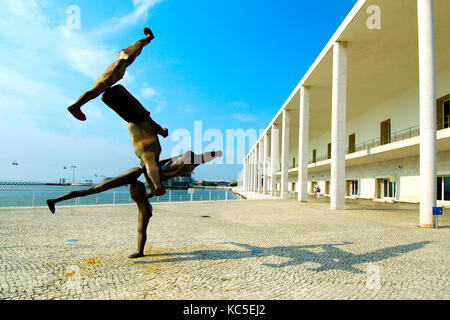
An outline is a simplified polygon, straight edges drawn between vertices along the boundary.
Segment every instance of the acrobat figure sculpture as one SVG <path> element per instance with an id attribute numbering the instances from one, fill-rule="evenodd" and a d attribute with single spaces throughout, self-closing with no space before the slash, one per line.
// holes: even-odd
<path id="1" fill-rule="evenodd" d="M 71 199 L 100 193 L 115 188 L 127 185 L 130 185 L 130 194 L 132 198 L 136 203 L 138 208 L 138 238 L 137 251 L 129 256 L 129 258 L 136 258 L 144 256 L 144 249 L 147 238 L 147 228 L 149 221 L 152 216 L 152 206 L 148 200 L 145 185 L 137 179 L 146 172 L 145 168 L 133 168 L 114 178 L 107 178 L 103 180 L 98 184 L 86 189 L 74 191 L 55 199 L 51 199 L 47 200 L 47 204 L 51 212 L 55 214 L 55 204 L 59 202 Z M 160 163 L 162 180 L 164 181 L 190 173 L 199 165 L 205 163 L 222 156 L 222 151 L 208 152 L 201 155 L 196 155 L 191 150 L 180 156 L 169 159 L 163 160 Z"/>
<path id="2" fill-rule="evenodd" d="M 162 185 L 162 181 L 170 180 L 175 177 L 191 173 L 197 166 L 222 156 L 222 151 L 208 152 L 201 155 L 197 155 L 190 151 L 181 156 L 161 161 L 159 159 L 161 151 L 158 135 L 168 137 L 168 130 L 163 128 L 150 117 L 150 112 L 146 110 L 138 100 L 121 85 L 113 85 L 123 77 L 127 68 L 141 52 L 144 46 L 148 45 L 155 37 L 149 28 L 144 28 L 146 38 L 138 41 L 120 52 L 116 61 L 107 68 L 106 72 L 98 78 L 93 88 L 81 96 L 76 103 L 68 108 L 71 114 L 76 118 L 82 121 L 87 119 L 81 111 L 82 105 L 104 93 L 101 100 L 128 123 L 128 127 L 135 153 L 141 161 L 141 168 L 132 168 L 118 177 L 104 179 L 99 184 L 87 189 L 71 192 L 59 198 L 46 200 L 51 213 L 55 213 L 55 206 L 57 202 L 98 193 L 125 185 L 130 185 L 130 195 L 137 204 L 139 213 L 138 226 L 138 251 L 129 257 L 134 258 L 143 256 L 144 248 L 147 237 L 146 232 L 149 220 L 152 215 L 152 207 L 147 199 L 156 196 L 161 196 L 166 192 Z M 147 194 L 145 185 L 137 180 L 143 173 L 151 192 Z"/>
<path id="3" fill-rule="evenodd" d="M 106 90 L 122 79 L 128 66 L 130 66 L 141 53 L 143 48 L 151 42 L 155 38 L 152 32 L 149 28 L 145 28 L 144 31 L 146 38 L 137 41 L 128 47 L 122 50 L 118 55 L 116 61 L 109 65 L 105 72 L 98 77 L 93 87 L 82 95 L 75 103 L 68 108 L 69 112 L 77 119 L 84 122 L 87 118 L 81 110 L 82 106 L 91 100 L 96 98 Z"/>

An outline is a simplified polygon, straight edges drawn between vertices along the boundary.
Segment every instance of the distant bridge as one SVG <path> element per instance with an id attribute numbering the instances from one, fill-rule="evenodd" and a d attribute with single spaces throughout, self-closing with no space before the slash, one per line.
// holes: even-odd
<path id="1" fill-rule="evenodd" d="M 0 181 L 0 185 L 59 185 L 61 184 L 53 183 L 35 182 L 15 181 L 17 182 L 5 181 Z"/>

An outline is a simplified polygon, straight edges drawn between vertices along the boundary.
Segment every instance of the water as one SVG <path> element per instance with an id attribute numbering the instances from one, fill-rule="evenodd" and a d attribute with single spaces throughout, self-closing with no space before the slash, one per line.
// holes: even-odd
<path id="1" fill-rule="evenodd" d="M 87 186 L 52 186 L 40 185 L 38 186 L 0 186 L 0 207 L 18 207 L 47 206 L 46 199 L 53 199 L 61 196 L 71 191 L 85 189 Z M 240 198 L 230 191 L 218 189 L 205 189 L 195 188 L 192 196 L 185 190 L 167 190 L 166 194 L 161 197 L 155 197 L 149 200 L 153 203 L 164 202 L 194 201 L 236 200 Z M 57 203 L 57 206 L 72 205 L 118 204 L 130 203 L 134 203 L 130 196 L 129 187 L 123 187 L 113 189 L 97 194 L 84 197 L 72 199 Z"/>

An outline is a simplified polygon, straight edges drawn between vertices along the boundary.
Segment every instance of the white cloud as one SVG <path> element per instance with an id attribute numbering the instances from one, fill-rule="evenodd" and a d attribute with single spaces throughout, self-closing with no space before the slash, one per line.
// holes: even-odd
<path id="1" fill-rule="evenodd" d="M 249 104 L 245 102 L 241 101 L 234 101 L 232 102 L 227 104 L 228 107 L 236 108 L 243 109 L 241 108 L 247 109 L 245 108 L 250 108 Z"/>
<path id="2" fill-rule="evenodd" d="M 256 118 L 252 115 L 245 114 L 241 113 L 233 113 L 232 116 L 235 119 L 242 122 L 252 122 L 256 121 Z"/>
<path id="3" fill-rule="evenodd" d="M 159 94 L 155 88 L 150 87 L 140 88 L 140 93 L 142 97 L 147 98 L 155 97 L 155 96 L 159 95 Z"/>
<path id="4" fill-rule="evenodd" d="M 134 24 L 148 15 L 148 11 L 156 5 L 165 0 L 133 0 L 134 10 L 130 13 L 124 16 L 120 17 L 115 17 L 108 20 L 102 27 L 97 28 L 92 32 L 96 35 L 103 35 L 111 33 L 124 28 L 125 27 Z"/>
<path id="5" fill-rule="evenodd" d="M 163 109 L 167 107 L 168 103 L 165 101 L 155 101 L 157 105 L 156 106 L 156 107 L 152 113 L 152 114 L 156 114 L 160 113 Z"/>
<path id="6" fill-rule="evenodd" d="M 185 107 L 180 109 L 185 113 L 195 113 L 199 111 L 193 108 Z"/>

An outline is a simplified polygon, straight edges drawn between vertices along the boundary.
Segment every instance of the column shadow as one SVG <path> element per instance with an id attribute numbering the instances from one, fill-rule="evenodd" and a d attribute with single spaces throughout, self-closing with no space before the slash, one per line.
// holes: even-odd
<path id="1" fill-rule="evenodd" d="M 340 249 L 339 246 L 353 244 L 349 242 L 345 242 L 333 244 L 324 244 L 297 246 L 260 247 L 247 244 L 232 242 L 226 242 L 228 243 L 248 250 L 198 250 L 190 252 L 178 252 L 146 255 L 146 257 L 171 257 L 158 260 L 144 261 L 136 261 L 135 264 L 150 264 L 191 261 L 210 260 L 230 260 L 247 258 L 276 256 L 291 259 L 283 263 L 277 264 L 263 264 L 263 266 L 274 268 L 281 268 L 294 265 L 300 265 L 307 262 L 319 264 L 320 266 L 316 268 L 308 268 L 308 270 L 319 272 L 329 270 L 341 270 L 356 273 L 366 273 L 358 268 L 354 265 L 365 263 L 375 263 L 389 258 L 394 257 L 423 248 L 432 241 L 423 241 L 409 244 L 396 246 L 380 249 L 374 251 L 361 254 L 356 254 Z M 315 252 L 310 250 L 318 249 L 322 252 Z"/>

